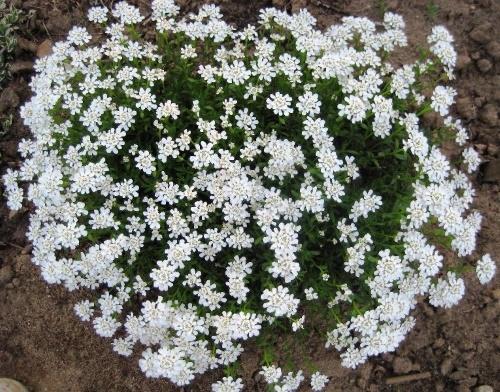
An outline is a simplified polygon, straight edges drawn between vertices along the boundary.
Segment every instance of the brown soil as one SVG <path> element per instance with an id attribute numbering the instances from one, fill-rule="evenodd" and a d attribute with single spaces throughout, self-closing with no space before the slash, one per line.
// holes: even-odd
<path id="1" fill-rule="evenodd" d="M 170 391 L 179 390 L 165 381 L 146 379 L 137 367 L 138 352 L 134 358 L 122 358 L 113 352 L 109 341 L 95 336 L 90 325 L 81 323 L 73 313 L 72 306 L 84 293 L 69 293 L 59 286 L 46 286 L 29 257 L 30 247 L 24 236 L 28 218 L 28 211 L 11 215 L 2 201 L 0 207 L 0 377 L 11 377 L 23 382 L 30 390 L 55 392 L 114 391 Z M 434 24 L 444 24 L 454 35 L 459 53 L 459 69 L 455 85 L 459 92 L 456 110 L 472 132 L 472 141 L 484 161 L 480 174 L 475 179 L 477 192 L 476 207 L 484 215 L 483 228 L 478 240 L 478 252 L 475 256 L 488 252 L 498 259 L 500 255 L 499 234 L 500 211 L 499 194 L 500 166 L 498 120 L 500 97 L 500 0 L 317 0 L 227 1 L 219 2 L 230 21 L 239 25 L 256 19 L 258 8 L 273 5 L 293 11 L 306 7 L 317 17 L 321 26 L 326 26 L 346 15 L 366 16 L 380 20 L 384 8 L 401 14 L 405 17 L 411 48 L 425 44 L 425 36 Z M 317 338 L 293 353 L 292 358 L 302 358 L 304 353 L 310 355 L 321 371 L 332 378 L 327 391 L 469 391 L 483 385 L 490 385 L 495 390 L 500 390 L 500 332 L 498 327 L 500 308 L 500 289 L 498 277 L 486 287 L 481 287 L 470 272 L 467 276 L 467 295 L 458 306 L 449 310 L 436 310 L 422 303 L 416 311 L 417 326 L 397 351 L 374 359 L 355 371 L 342 368 L 336 352 L 326 352 Z M 73 24 L 81 24 L 90 1 L 50 0 L 10 0 L 26 10 L 35 10 L 35 15 L 21 31 L 21 35 L 32 43 L 17 49 L 15 61 L 19 70 L 0 96 L 0 118 L 14 113 L 14 124 L 9 133 L 0 139 L 1 172 L 18 161 L 16 146 L 19 139 L 29 135 L 17 115 L 19 103 L 29 98 L 30 65 L 34 62 L 36 45 L 49 38 L 57 42 Z M 241 371 L 249 390 L 265 390 L 256 372 L 259 366 L 258 351 L 251 346 L 243 356 Z M 221 373 L 215 372 L 203 377 L 185 391 L 210 391 L 210 385 Z M 425 379 L 392 385 L 386 384 L 389 377 L 420 373 Z M 184 12 L 195 9 L 202 1 L 182 0 Z M 286 339 L 277 337 L 277 352 L 285 359 Z M 146 7 L 148 0 L 137 0 L 137 4 Z M 400 55 L 401 62 L 409 59 Z"/>

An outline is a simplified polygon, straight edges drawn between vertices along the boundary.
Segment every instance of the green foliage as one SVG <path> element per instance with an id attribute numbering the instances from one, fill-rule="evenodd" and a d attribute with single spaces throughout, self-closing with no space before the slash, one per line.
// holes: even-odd
<path id="1" fill-rule="evenodd" d="M 0 87 L 9 76 L 8 63 L 11 59 L 17 43 L 15 32 L 19 29 L 19 24 L 22 18 L 21 12 L 12 6 L 7 6 L 4 0 L 0 0 Z"/>

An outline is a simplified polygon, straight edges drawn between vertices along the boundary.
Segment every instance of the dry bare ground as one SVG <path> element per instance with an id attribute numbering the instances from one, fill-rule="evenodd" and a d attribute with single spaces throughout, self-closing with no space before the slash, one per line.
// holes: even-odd
<path id="1" fill-rule="evenodd" d="M 62 287 L 44 285 L 37 269 L 30 262 L 30 247 L 24 236 L 27 225 L 28 210 L 11 216 L 2 200 L 0 208 L 0 376 L 21 380 L 30 390 L 55 392 L 126 391 L 178 391 L 169 382 L 146 379 L 137 367 L 138 353 L 132 358 L 122 358 L 112 351 L 110 342 L 95 335 L 90 325 L 83 324 L 74 316 L 72 308 L 75 301 L 85 295 L 81 292 L 68 293 Z M 478 243 L 478 254 L 490 252 L 497 260 L 500 256 L 499 208 L 500 156 L 499 152 L 500 54 L 500 0 L 320 0 L 230 1 L 218 1 L 230 21 L 239 26 L 256 19 L 259 8 L 273 5 L 293 12 L 305 7 L 315 16 L 322 27 L 337 22 L 344 15 L 368 16 L 379 20 L 384 10 L 396 11 L 405 17 L 410 46 L 415 52 L 434 24 L 443 24 L 452 31 L 460 55 L 457 78 L 454 84 L 460 93 L 455 108 L 458 115 L 464 119 L 472 134 L 472 142 L 481 155 L 484 162 L 475 181 L 477 190 L 476 208 L 484 215 L 484 224 Z M 326 352 L 320 340 L 315 337 L 306 345 L 294 349 L 288 348 L 289 338 L 277 336 L 276 349 L 284 360 L 292 358 L 299 365 L 304 354 L 312 357 L 321 371 L 332 378 L 327 391 L 486 391 L 500 390 L 500 331 L 498 325 L 500 309 L 500 289 L 498 277 L 486 287 L 480 287 L 472 273 L 466 276 L 468 293 L 459 305 L 450 310 L 438 310 L 421 303 L 416 311 L 417 327 L 395 353 L 376 358 L 355 371 L 343 369 L 335 352 Z M 50 47 L 48 40 L 60 40 L 72 25 L 82 23 L 90 1 L 54 0 L 11 0 L 12 4 L 27 11 L 34 10 L 36 15 L 24 25 L 13 65 L 14 78 L 2 91 L 0 97 L 0 116 L 14 115 L 13 128 L 0 140 L 1 172 L 17 163 L 18 157 L 16 150 L 17 142 L 29 134 L 17 115 L 19 107 L 30 95 L 29 83 L 33 61 Z M 242 375 L 250 391 L 265 391 L 257 372 L 260 363 L 257 348 L 249 347 L 242 360 Z M 210 385 L 221 373 L 215 372 L 201 378 L 185 391 L 210 391 Z M 196 9 L 202 1 L 182 0 L 183 12 Z M 403 62 L 411 60 L 406 50 L 396 61 Z M 425 121 L 431 127 L 436 120 L 430 115 Z M 134 1 L 146 10 L 148 1 Z"/>

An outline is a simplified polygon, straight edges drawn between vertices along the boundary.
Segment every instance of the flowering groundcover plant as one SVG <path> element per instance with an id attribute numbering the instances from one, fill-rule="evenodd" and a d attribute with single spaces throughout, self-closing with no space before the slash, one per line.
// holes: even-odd
<path id="1" fill-rule="evenodd" d="M 397 68 L 391 65 L 391 52 L 407 45 L 402 17 L 388 12 L 381 26 L 365 18 L 345 17 L 341 23 L 320 32 L 307 10 L 292 16 L 274 9 L 261 10 L 258 24 L 236 31 L 223 21 L 218 7 L 209 5 L 182 19 L 173 0 L 154 0 L 148 20 L 133 6 L 121 1 L 110 11 L 103 7 L 90 8 L 88 16 L 104 36 L 96 41 L 84 27 L 73 27 L 66 41 L 55 44 L 53 54 L 38 61 L 32 83 L 33 97 L 20 112 L 34 139 L 20 141 L 21 166 L 3 175 L 10 209 L 18 210 L 25 199 L 33 205 L 28 236 L 33 243 L 33 260 L 48 283 L 61 283 L 70 290 L 85 288 L 96 295 L 74 306 L 81 320 L 91 321 L 98 335 L 113 338 L 113 350 L 127 356 L 139 345 L 143 350 L 139 365 L 148 377 L 165 377 L 180 386 L 189 384 L 198 375 L 218 367 L 226 368 L 226 377 L 212 385 L 213 391 L 238 391 L 244 387 L 235 365 L 247 339 L 263 342 L 272 330 L 299 330 L 310 327 L 308 316 L 320 310 L 326 345 L 339 349 L 344 366 L 354 367 L 381 353 L 395 350 L 416 322 L 410 314 L 418 299 L 427 296 L 432 306 L 449 307 L 461 300 L 465 287 L 459 273 L 470 268 L 464 258 L 474 252 L 482 215 L 470 209 L 475 193 L 467 176 L 480 165 L 478 153 L 466 146 L 459 162 L 450 162 L 438 147 L 440 141 L 452 139 L 464 147 L 469 136 L 463 125 L 448 114 L 456 91 L 445 83 L 452 78 L 456 57 L 451 34 L 438 25 L 428 38 L 429 49 L 417 62 Z M 262 375 L 274 391 L 293 391 L 304 379 L 302 372 L 284 374 L 264 347 Z M 484 284 L 493 278 L 496 267 L 489 254 L 476 263 L 477 278 Z M 420 117 L 432 110 L 444 118 L 441 129 L 428 129 L 420 124 Z M 321 391 L 329 379 L 318 372 L 311 375 L 311 389 Z M 445 264 L 442 250 L 453 249 L 460 261 Z"/>

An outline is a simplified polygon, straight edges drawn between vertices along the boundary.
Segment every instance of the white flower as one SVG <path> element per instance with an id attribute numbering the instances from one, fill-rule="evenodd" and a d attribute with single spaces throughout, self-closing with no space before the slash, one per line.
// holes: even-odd
<path id="1" fill-rule="evenodd" d="M 224 377 L 222 380 L 212 384 L 212 391 L 215 392 L 238 392 L 243 390 L 243 385 L 241 377 L 235 380 L 231 377 Z"/>
<path id="2" fill-rule="evenodd" d="M 298 110 L 302 115 L 307 116 L 312 116 L 316 115 L 320 113 L 320 109 L 321 103 L 317 94 L 308 91 L 303 95 L 299 96 L 298 101 L 296 104 Z"/>
<path id="3" fill-rule="evenodd" d="M 258 121 L 253 113 L 248 111 L 248 108 L 244 108 L 243 110 L 239 110 L 237 116 L 236 114 L 235 118 L 237 122 L 236 125 L 241 128 L 247 131 L 250 131 L 255 130 L 257 125 L 258 125 Z"/>
<path id="4" fill-rule="evenodd" d="M 173 119 L 177 119 L 180 114 L 179 106 L 175 103 L 169 100 L 168 100 L 164 103 L 159 104 L 156 110 L 156 115 L 158 119 L 168 118 L 170 117 Z"/>
<path id="5" fill-rule="evenodd" d="M 139 151 L 137 156 L 135 157 L 136 167 L 140 170 L 147 174 L 152 174 L 152 172 L 156 170 L 154 163 L 155 159 L 149 151 Z"/>
<path id="6" fill-rule="evenodd" d="M 71 29 L 68 34 L 68 42 L 78 46 L 83 45 L 89 42 L 91 38 L 91 36 L 86 29 L 87 28 L 75 26 Z"/>
<path id="7" fill-rule="evenodd" d="M 94 311 L 93 307 L 94 305 L 93 303 L 87 300 L 85 300 L 75 304 L 74 308 L 75 312 L 79 318 L 83 321 L 89 321 L 93 315 Z"/>
<path id="8" fill-rule="evenodd" d="M 366 113 L 369 108 L 369 105 L 359 97 L 353 95 L 349 95 L 345 100 L 346 104 L 338 104 L 339 115 L 345 117 L 355 123 L 362 121 L 365 117 Z"/>
<path id="9" fill-rule="evenodd" d="M 440 278 L 436 284 L 431 285 L 429 292 L 429 301 L 432 305 L 441 307 L 448 308 L 458 303 L 463 296 L 465 291 L 465 286 L 463 281 L 461 278 L 457 278 L 453 272 L 447 272 L 447 280 Z"/>
<path id="10" fill-rule="evenodd" d="M 138 101 L 136 105 L 138 109 L 147 110 L 152 110 L 156 108 L 157 108 L 156 99 L 155 95 L 151 93 L 151 89 L 147 88 L 145 89 L 141 87 L 138 92 L 133 95 L 133 97 L 137 99 Z"/>
<path id="11" fill-rule="evenodd" d="M 282 371 L 280 367 L 277 367 L 273 365 L 269 365 L 271 366 L 263 366 L 261 371 L 260 372 L 260 373 L 268 384 L 273 384 L 278 383 L 281 378 L 282 374 Z"/>
<path id="12" fill-rule="evenodd" d="M 282 94 L 279 92 L 275 92 L 277 93 L 272 94 L 267 98 L 266 103 L 266 107 L 274 112 L 277 116 L 289 116 L 293 111 L 291 106 L 292 98 L 287 94 Z"/>
<path id="13" fill-rule="evenodd" d="M 313 391 L 322 391 L 325 387 L 329 380 L 327 376 L 323 375 L 318 371 L 311 375 L 311 387 Z"/>
<path id="14" fill-rule="evenodd" d="M 316 291 L 315 291 L 313 287 L 309 287 L 304 290 L 304 294 L 305 294 L 307 300 L 311 301 L 312 300 L 318 299 L 318 295 Z"/>
<path id="15" fill-rule="evenodd" d="M 456 91 L 453 87 L 445 86 L 438 85 L 434 90 L 431 99 L 431 108 L 437 112 L 442 116 L 448 115 L 449 107 L 453 104 L 454 100 L 454 96 L 456 95 Z"/>
<path id="16" fill-rule="evenodd" d="M 261 298 L 264 302 L 264 307 L 268 313 L 273 314 L 278 317 L 286 315 L 287 317 L 291 317 L 296 313 L 299 302 L 300 301 L 292 296 L 289 292 L 288 288 L 280 285 L 277 287 L 275 287 L 270 290 L 266 289 L 262 292 Z"/>
<path id="17" fill-rule="evenodd" d="M 135 123 L 135 117 L 137 114 L 137 112 L 127 107 L 120 106 L 112 112 L 114 118 L 117 125 L 118 125 L 117 129 L 118 131 L 122 129 L 126 131 Z"/>
<path id="18" fill-rule="evenodd" d="M 481 161 L 479 154 L 475 151 L 473 147 L 469 147 L 462 152 L 462 157 L 463 155 L 464 162 L 467 166 L 467 171 L 468 173 L 472 173 L 477 170 Z"/>
<path id="19" fill-rule="evenodd" d="M 242 84 L 251 76 L 251 72 L 247 69 L 242 61 L 235 60 L 232 64 L 225 63 L 222 68 L 222 76 L 228 83 L 232 83 L 238 85 Z"/>
<path id="20" fill-rule="evenodd" d="M 296 332 L 297 331 L 304 328 L 305 314 L 298 319 L 293 321 L 292 324 L 292 331 Z"/>
<path id="21" fill-rule="evenodd" d="M 87 16 L 89 20 L 90 21 L 96 23 L 101 23 L 99 24 L 106 22 L 108 18 L 107 15 L 109 10 L 105 7 L 101 7 L 97 6 L 98 7 L 93 7 L 88 10 L 88 12 Z"/>
<path id="22" fill-rule="evenodd" d="M 476 273 L 479 280 L 482 284 L 486 284 L 492 280 L 495 274 L 496 270 L 496 265 L 489 254 L 485 254 L 477 263 L 476 268 Z"/>

